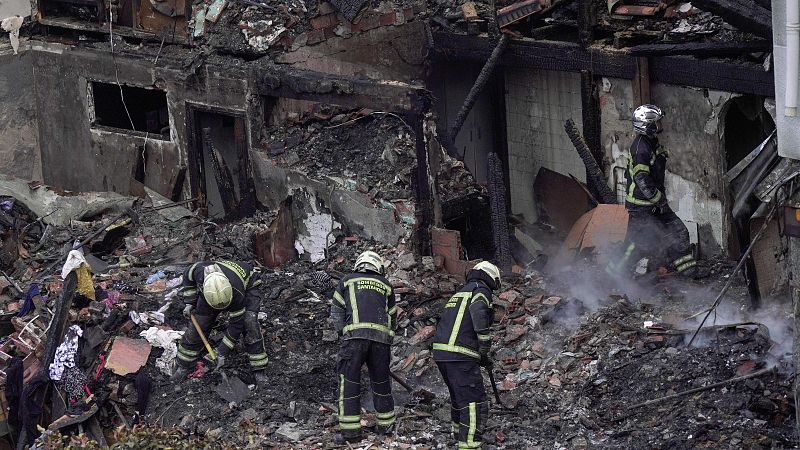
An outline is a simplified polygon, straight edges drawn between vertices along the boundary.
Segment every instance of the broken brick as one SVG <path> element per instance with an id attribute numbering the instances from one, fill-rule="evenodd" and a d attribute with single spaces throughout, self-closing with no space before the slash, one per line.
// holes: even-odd
<path id="1" fill-rule="evenodd" d="M 397 19 L 396 18 L 396 13 L 394 11 L 384 14 L 379 17 L 379 22 L 380 26 L 389 26 L 394 25 Z"/>
<path id="2" fill-rule="evenodd" d="M 410 344 L 415 345 L 419 344 L 433 337 L 436 331 L 435 326 L 429 325 L 420 329 L 410 340 Z"/>
<path id="3" fill-rule="evenodd" d="M 519 339 L 527 333 L 528 329 L 526 326 L 520 325 L 512 325 L 507 328 L 504 343 L 511 343 Z"/>
<path id="4" fill-rule="evenodd" d="M 145 365 L 151 351 L 151 346 L 145 339 L 132 339 L 124 337 L 116 337 L 106 361 L 106 368 L 118 375 L 122 376 L 137 372 L 141 367 Z"/>
<path id="5" fill-rule="evenodd" d="M 311 19 L 311 25 L 314 30 L 318 30 L 326 28 L 335 26 L 339 21 L 335 14 L 327 14 L 322 16 L 318 16 Z"/>
<path id="6" fill-rule="evenodd" d="M 461 5 L 461 10 L 463 18 L 468 21 L 475 21 L 480 19 L 477 10 L 476 6 L 474 2 L 467 2 Z"/>
<path id="7" fill-rule="evenodd" d="M 561 300 L 561 297 L 551 296 L 541 302 L 546 305 L 553 306 L 557 305 Z"/>

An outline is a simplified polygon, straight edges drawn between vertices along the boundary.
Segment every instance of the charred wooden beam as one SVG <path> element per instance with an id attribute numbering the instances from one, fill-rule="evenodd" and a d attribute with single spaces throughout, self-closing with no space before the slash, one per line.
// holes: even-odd
<path id="1" fill-rule="evenodd" d="M 577 18 L 579 42 L 585 49 L 593 44 L 593 31 L 596 20 L 595 6 L 595 2 L 588 0 L 578 0 L 578 13 Z"/>
<path id="2" fill-rule="evenodd" d="M 500 58 L 507 45 L 509 39 L 508 35 L 503 34 L 497 43 L 494 49 L 481 70 L 448 132 L 447 137 L 448 144 L 446 149 L 451 157 L 457 158 L 458 156 L 454 149 L 455 140 L 467 117 L 487 83 L 491 79 L 492 75 L 500 60 Z"/>
<path id="3" fill-rule="evenodd" d="M 252 71 L 250 76 L 254 81 L 255 90 L 259 94 L 265 96 L 298 99 L 350 107 L 368 107 L 397 113 L 408 112 L 422 113 L 430 106 L 430 94 L 425 89 L 413 85 L 395 82 L 390 83 L 379 81 L 327 74 L 311 71 L 271 66 L 266 66 Z"/>
<path id="4" fill-rule="evenodd" d="M 738 55 L 750 53 L 765 52 L 772 51 L 772 43 L 767 40 L 758 40 L 749 42 L 700 42 L 678 43 L 666 43 L 646 44 L 634 46 L 628 49 L 632 56 L 652 56 L 689 55 L 707 57 L 731 55 Z"/>
<path id="5" fill-rule="evenodd" d="M 721 17 L 727 22 L 742 31 L 746 31 L 771 40 L 772 34 L 772 19 L 770 10 L 760 6 L 757 2 L 750 0 L 696 0 L 691 3 L 701 9 L 715 14 Z"/>
<path id="6" fill-rule="evenodd" d="M 601 142 L 601 113 L 597 85 L 591 71 L 581 71 L 581 93 L 582 113 L 583 135 L 590 151 L 601 172 L 605 174 L 604 165 L 605 156 Z M 600 194 L 594 190 L 592 194 L 595 198 Z M 590 175 L 587 168 L 586 179 L 589 179 Z"/>
<path id="7" fill-rule="evenodd" d="M 775 95 L 773 74 L 764 70 L 761 64 L 715 59 L 699 59 L 689 56 L 662 56 L 649 58 L 651 81 L 670 84 L 683 85 L 771 97 Z M 608 77 L 633 79 L 636 73 L 636 59 L 624 51 L 611 51 L 598 46 L 582 49 L 579 44 L 553 41 L 512 40 L 500 60 L 503 66 L 547 70 L 578 72 L 590 69 L 596 77 Z M 434 34 L 436 55 L 444 61 L 485 61 L 494 47 L 487 38 L 439 32 Z"/>
<path id="8" fill-rule="evenodd" d="M 632 81 L 632 85 L 634 104 L 637 105 L 647 104 L 651 103 L 650 98 L 650 83 L 649 62 L 647 57 L 636 57 L 636 75 Z"/>
<path id="9" fill-rule="evenodd" d="M 410 113 L 404 115 L 406 122 L 410 124 L 415 134 L 416 168 L 416 172 L 413 184 L 416 204 L 417 224 L 415 231 L 417 250 L 420 255 L 432 255 L 431 236 L 431 229 L 434 222 L 434 201 L 431 186 L 428 149 L 422 115 Z"/>
<path id="10" fill-rule="evenodd" d="M 77 277 L 76 272 L 72 271 L 66 278 L 62 288 L 62 293 L 55 306 L 52 321 L 47 333 L 44 352 L 41 362 L 41 366 L 39 372 L 46 375 L 50 365 L 54 358 L 57 348 L 61 343 L 64 336 L 72 302 L 77 290 Z"/>
<path id="11" fill-rule="evenodd" d="M 616 204 L 616 196 L 606 183 L 605 177 L 599 167 L 586 143 L 581 136 L 575 123 L 571 119 L 566 121 L 564 129 L 586 167 L 587 175 L 587 182 L 591 188 L 599 194 L 599 199 L 602 203 L 609 204 Z"/>

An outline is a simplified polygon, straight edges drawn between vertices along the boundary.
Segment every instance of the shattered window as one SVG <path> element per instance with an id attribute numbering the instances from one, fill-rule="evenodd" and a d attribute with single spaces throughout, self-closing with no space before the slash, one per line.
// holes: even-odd
<path id="1" fill-rule="evenodd" d="M 146 133 L 152 138 L 170 139 L 170 127 L 166 95 L 165 91 L 130 86 L 120 85 L 109 83 L 91 82 L 93 107 L 93 125 L 109 127 Z"/>

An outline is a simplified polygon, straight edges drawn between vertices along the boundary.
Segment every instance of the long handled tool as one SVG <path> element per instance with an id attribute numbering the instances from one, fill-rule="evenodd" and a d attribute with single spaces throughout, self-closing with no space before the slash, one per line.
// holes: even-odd
<path id="1" fill-rule="evenodd" d="M 409 392 L 413 391 L 412 387 L 399 376 L 393 372 L 391 370 L 389 373 L 392 378 L 405 389 Z"/>
<path id="2" fill-rule="evenodd" d="M 199 335 L 208 353 L 209 358 L 212 360 L 216 360 L 216 354 L 213 349 L 210 345 L 202 329 L 196 319 L 193 313 L 190 316 L 192 323 Z"/>
<path id="3" fill-rule="evenodd" d="M 497 404 L 501 406 L 503 409 L 510 410 L 514 409 L 507 406 L 501 401 L 499 393 L 493 372 L 493 368 L 490 366 L 485 368 L 487 372 L 491 383 L 494 396 Z"/>

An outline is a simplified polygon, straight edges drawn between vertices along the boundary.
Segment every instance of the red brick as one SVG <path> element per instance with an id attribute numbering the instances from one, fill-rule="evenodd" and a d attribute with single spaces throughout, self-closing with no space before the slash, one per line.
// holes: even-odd
<path id="1" fill-rule="evenodd" d="M 328 27 L 322 30 L 323 32 L 324 30 L 324 36 L 326 40 L 332 38 L 337 37 L 336 32 L 335 34 L 334 29 L 335 27 Z"/>
<path id="2" fill-rule="evenodd" d="M 384 14 L 379 17 L 379 22 L 380 26 L 387 26 L 394 25 L 396 21 L 396 13 L 393 11 L 388 13 Z"/>
<path id="3" fill-rule="evenodd" d="M 311 25 L 315 30 L 322 29 L 329 27 L 334 26 L 338 23 L 338 19 L 337 19 L 335 14 L 325 14 L 327 15 L 318 16 L 311 19 Z"/>
<path id="4" fill-rule="evenodd" d="M 312 45 L 317 44 L 325 40 L 325 34 L 324 30 L 320 29 L 318 30 L 313 30 L 308 33 L 307 45 Z"/>
<path id="5" fill-rule="evenodd" d="M 367 31 L 376 28 L 380 25 L 380 18 L 376 15 L 368 15 L 370 16 L 365 16 L 360 19 L 357 24 L 354 22 L 354 32 L 356 27 L 357 27 L 359 31 Z"/>

